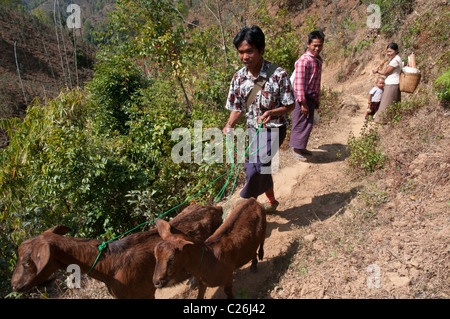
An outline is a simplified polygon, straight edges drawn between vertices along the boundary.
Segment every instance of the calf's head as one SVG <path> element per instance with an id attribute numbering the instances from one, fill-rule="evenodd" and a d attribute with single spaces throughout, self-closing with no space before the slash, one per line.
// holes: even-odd
<path id="1" fill-rule="evenodd" d="M 156 264 L 153 277 L 153 282 L 156 288 L 160 288 L 169 286 L 175 283 L 177 274 L 183 269 L 188 261 L 188 257 L 184 248 L 187 245 L 193 245 L 193 242 L 184 239 L 183 235 L 176 234 L 172 234 L 170 230 L 170 224 L 161 219 L 157 219 L 156 224 L 159 234 L 163 240 L 157 244 L 154 250 L 156 260 Z"/>
<path id="2" fill-rule="evenodd" d="M 60 266 L 56 260 L 54 260 L 53 249 L 47 238 L 53 234 L 63 235 L 70 231 L 69 227 L 61 226 L 55 226 L 37 237 L 26 240 L 19 246 L 18 253 L 18 259 L 12 277 L 11 282 L 12 290 L 21 292 L 26 291 L 37 285 L 44 283 Z"/>

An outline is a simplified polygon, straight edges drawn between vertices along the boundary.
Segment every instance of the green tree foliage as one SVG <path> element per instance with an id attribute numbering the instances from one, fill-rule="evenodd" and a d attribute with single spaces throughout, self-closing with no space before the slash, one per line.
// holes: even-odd
<path id="1" fill-rule="evenodd" d="M 117 131 L 123 135 L 129 130 L 127 122 L 130 120 L 130 110 L 135 103 L 138 103 L 141 96 L 141 90 L 147 87 L 148 83 L 141 73 L 129 59 L 123 56 L 105 55 L 95 67 L 95 75 L 89 86 L 92 98 L 96 102 L 97 106 L 94 111 L 97 115 L 96 121 L 99 131 L 105 133 L 109 131 Z"/>

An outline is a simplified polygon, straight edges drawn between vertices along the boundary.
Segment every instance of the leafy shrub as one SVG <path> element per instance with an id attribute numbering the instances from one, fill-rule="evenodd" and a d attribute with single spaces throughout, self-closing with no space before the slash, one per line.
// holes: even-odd
<path id="1" fill-rule="evenodd" d="M 448 107 L 450 103 L 450 70 L 445 71 L 442 75 L 438 77 L 434 83 L 434 88 L 436 93 L 438 97 L 442 102 L 444 106 Z"/>
<path id="2" fill-rule="evenodd" d="M 121 56 L 112 56 L 105 54 L 101 56 L 101 60 L 95 67 L 95 74 L 88 87 L 92 97 L 97 106 L 94 110 L 97 114 L 97 123 L 102 132 L 113 131 L 117 131 L 121 134 L 126 134 L 128 130 L 126 122 L 130 120 L 130 115 L 128 110 L 132 105 L 137 103 L 140 96 L 140 90 L 148 86 L 148 83 L 141 73 L 128 58 Z"/>
<path id="3" fill-rule="evenodd" d="M 266 49 L 264 54 L 266 59 L 271 62 L 275 63 L 289 72 L 292 72 L 296 61 L 303 52 L 300 51 L 304 48 L 298 43 L 304 39 L 300 39 L 292 22 L 289 18 L 287 10 L 280 10 L 275 18 L 268 14 L 269 10 L 266 8 L 262 8 L 258 11 L 261 25 L 266 35 Z"/>
<path id="4" fill-rule="evenodd" d="M 358 138 L 351 134 L 348 139 L 348 147 L 350 152 L 349 161 L 350 167 L 355 169 L 364 173 L 371 173 L 378 169 L 382 168 L 385 163 L 387 156 L 381 153 L 378 148 L 379 137 L 377 129 L 369 124 L 371 122 L 367 122 L 364 126 Z"/>
<path id="5" fill-rule="evenodd" d="M 84 100 L 85 96 L 78 92 L 62 93 L 58 98 L 46 105 L 41 105 L 38 101 L 29 108 L 27 116 L 12 134 L 11 143 L 0 155 L 5 166 L 0 178 L 1 189 L 5 191 L 1 203 L 2 219 L 15 218 L 16 226 L 27 229 L 29 234 L 39 232 L 58 223 L 62 223 L 77 230 L 79 234 L 88 235 L 110 233 L 121 227 L 128 219 L 120 213 L 128 210 L 123 196 L 139 182 L 138 173 L 134 176 L 129 174 L 131 164 L 123 150 L 123 144 L 92 135 L 92 122 L 90 118 L 89 106 Z"/>

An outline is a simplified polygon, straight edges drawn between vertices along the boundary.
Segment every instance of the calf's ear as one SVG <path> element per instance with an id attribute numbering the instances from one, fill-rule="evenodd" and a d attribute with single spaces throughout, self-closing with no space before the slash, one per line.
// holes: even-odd
<path id="1" fill-rule="evenodd" d="M 34 247 L 32 252 L 31 257 L 33 261 L 36 266 L 37 273 L 35 274 L 39 275 L 48 263 L 50 259 L 50 245 L 47 243 L 39 243 L 38 245 Z"/>
<path id="2" fill-rule="evenodd" d="M 182 239 L 181 239 L 177 241 L 177 245 L 176 245 L 179 250 L 183 250 L 183 248 L 187 245 L 191 245 L 195 244 L 193 242 Z"/>
<path id="3" fill-rule="evenodd" d="M 170 226 L 171 225 L 167 222 L 163 220 L 158 218 L 155 222 L 157 227 L 158 232 L 163 240 L 165 240 L 170 234 L 171 236 Z"/>
<path id="4" fill-rule="evenodd" d="M 69 227 L 61 225 L 58 225 L 46 231 L 49 232 L 50 232 L 61 235 L 64 235 L 70 232 L 72 230 Z"/>

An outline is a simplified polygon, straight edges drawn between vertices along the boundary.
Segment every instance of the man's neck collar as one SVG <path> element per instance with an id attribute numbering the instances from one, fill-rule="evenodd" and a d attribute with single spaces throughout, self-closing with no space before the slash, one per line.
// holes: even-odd
<path id="1" fill-rule="evenodd" d="M 246 67 L 246 71 L 249 76 L 253 76 L 254 78 L 258 78 L 259 76 L 266 77 L 266 70 L 264 66 L 265 66 L 266 62 L 264 58 L 262 58 L 261 66 L 260 67 L 258 71 L 254 73 L 253 72 L 249 72 L 251 71 Z"/>

